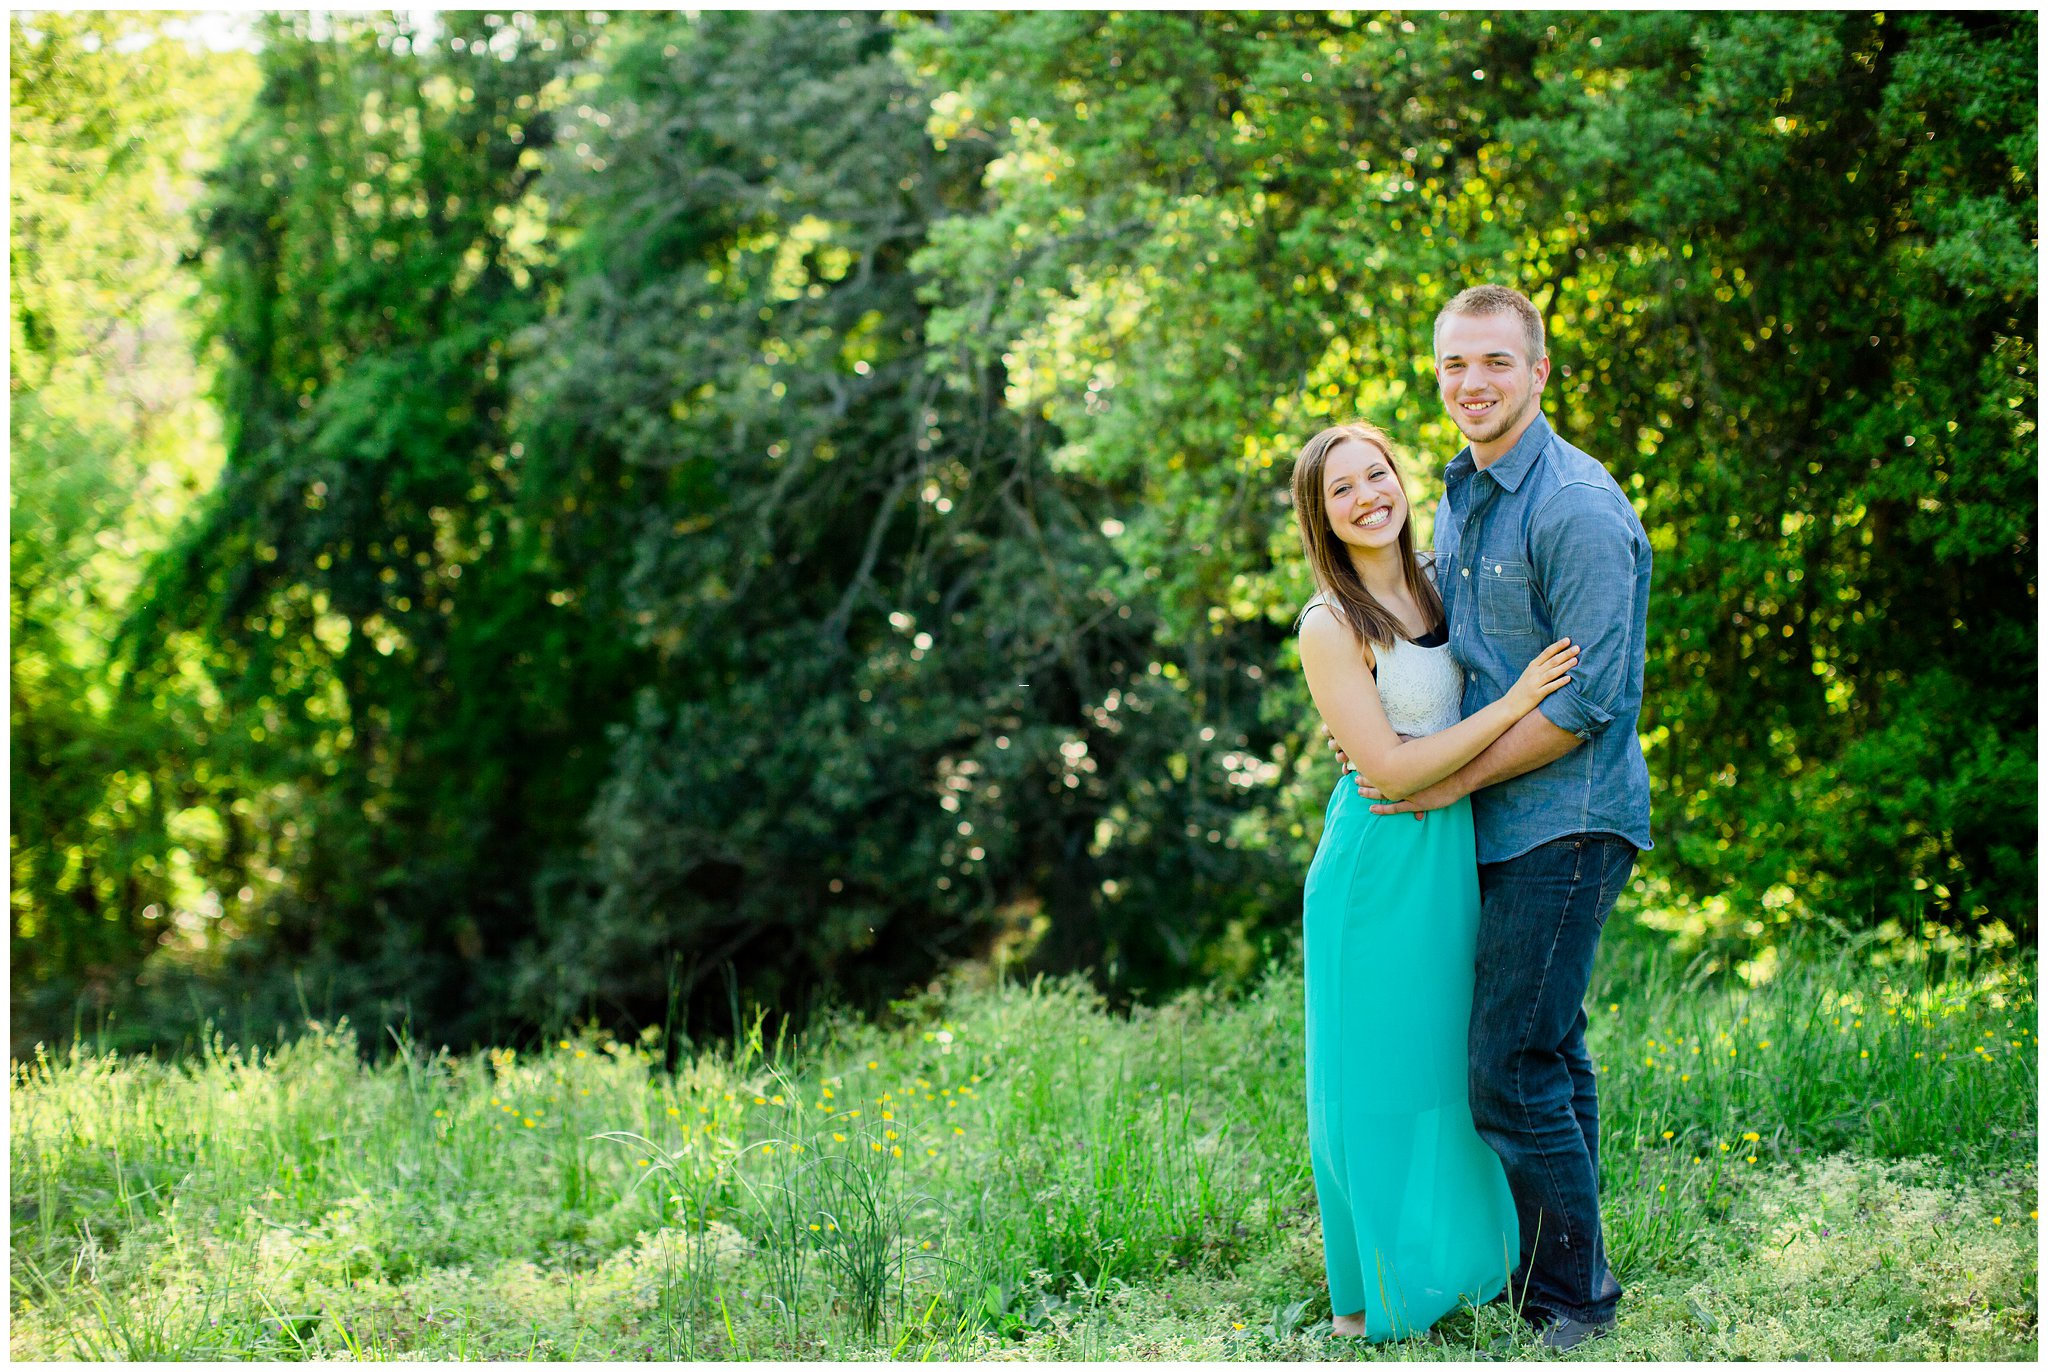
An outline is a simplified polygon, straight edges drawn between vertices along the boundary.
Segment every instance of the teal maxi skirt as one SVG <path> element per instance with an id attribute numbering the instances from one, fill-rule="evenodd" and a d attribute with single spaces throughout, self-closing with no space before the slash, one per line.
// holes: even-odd
<path id="1" fill-rule="evenodd" d="M 1325 828 L 1307 879 L 1304 914 L 1307 1106 L 1312 1171 L 1323 1223 L 1325 1259 L 1333 1315 L 1364 1313 L 1367 1337 L 1379 1340 L 1416 1335 L 1462 1303 L 1482 1304 L 1502 1292 L 1520 1249 L 1512 1195 L 1499 1159 L 1474 1130 L 1467 1095 L 1468 1032 L 1480 906 L 1471 811 L 1468 800 L 1422 815 L 1374 816 L 1348 774 L 1340 778 L 1327 808 Z"/>

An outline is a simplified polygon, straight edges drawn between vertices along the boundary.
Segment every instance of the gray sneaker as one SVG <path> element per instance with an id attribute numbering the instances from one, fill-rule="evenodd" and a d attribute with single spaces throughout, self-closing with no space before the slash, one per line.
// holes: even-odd
<path id="1" fill-rule="evenodd" d="M 1566 1318 L 1560 1318 L 1542 1328 L 1538 1338 L 1543 1347 L 1556 1351 L 1568 1351 L 1590 1341 L 1611 1333 L 1616 1327 L 1616 1321 L 1611 1318 L 1603 1322 L 1589 1323 Z"/>

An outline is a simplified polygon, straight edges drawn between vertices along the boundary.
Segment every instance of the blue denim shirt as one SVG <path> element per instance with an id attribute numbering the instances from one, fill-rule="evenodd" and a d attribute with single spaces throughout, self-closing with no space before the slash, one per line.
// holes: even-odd
<path id="1" fill-rule="evenodd" d="M 1537 707 L 1552 723 L 1584 740 L 1567 755 L 1529 773 L 1479 790 L 1471 798 L 1480 863 L 1506 861 L 1557 837 L 1581 833 L 1614 833 L 1641 849 L 1650 849 L 1648 771 L 1636 729 L 1642 699 L 1651 551 L 1643 526 L 1616 482 L 1600 463 L 1559 437 L 1540 414 L 1511 451 L 1481 471 L 1467 447 L 1449 464 L 1434 526 L 1437 578 L 1449 626 L 1451 652 L 1466 675 L 1461 708 L 1468 716 L 1504 696 L 1537 652 L 1568 635 L 1582 653 L 1571 682 Z"/>

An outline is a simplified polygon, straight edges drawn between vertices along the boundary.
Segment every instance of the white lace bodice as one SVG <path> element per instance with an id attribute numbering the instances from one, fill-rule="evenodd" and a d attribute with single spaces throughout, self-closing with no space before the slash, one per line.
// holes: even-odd
<path id="1" fill-rule="evenodd" d="M 1376 677 L 1385 713 L 1396 732 L 1413 737 L 1436 733 L 1457 724 L 1461 720 L 1462 674 L 1447 645 L 1424 647 L 1399 639 L 1390 645 L 1373 645 L 1377 662 Z"/>
<path id="2" fill-rule="evenodd" d="M 1447 644 L 1426 648 L 1402 639 L 1388 645 L 1374 645 L 1375 675 L 1385 713 L 1396 732 L 1413 738 L 1439 732 L 1458 723 L 1462 717 L 1462 674 Z M 1325 601 L 1320 594 L 1303 611 Z"/>

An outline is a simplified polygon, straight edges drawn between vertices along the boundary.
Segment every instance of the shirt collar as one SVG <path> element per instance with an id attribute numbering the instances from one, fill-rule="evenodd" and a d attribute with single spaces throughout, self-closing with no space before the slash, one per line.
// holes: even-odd
<path id="1" fill-rule="evenodd" d="M 1516 491 L 1550 441 L 1553 432 L 1540 411 L 1512 450 L 1483 469 L 1503 489 L 1511 494 Z M 1470 452 L 1469 446 L 1460 456 L 1460 460 L 1467 458 Z"/>

